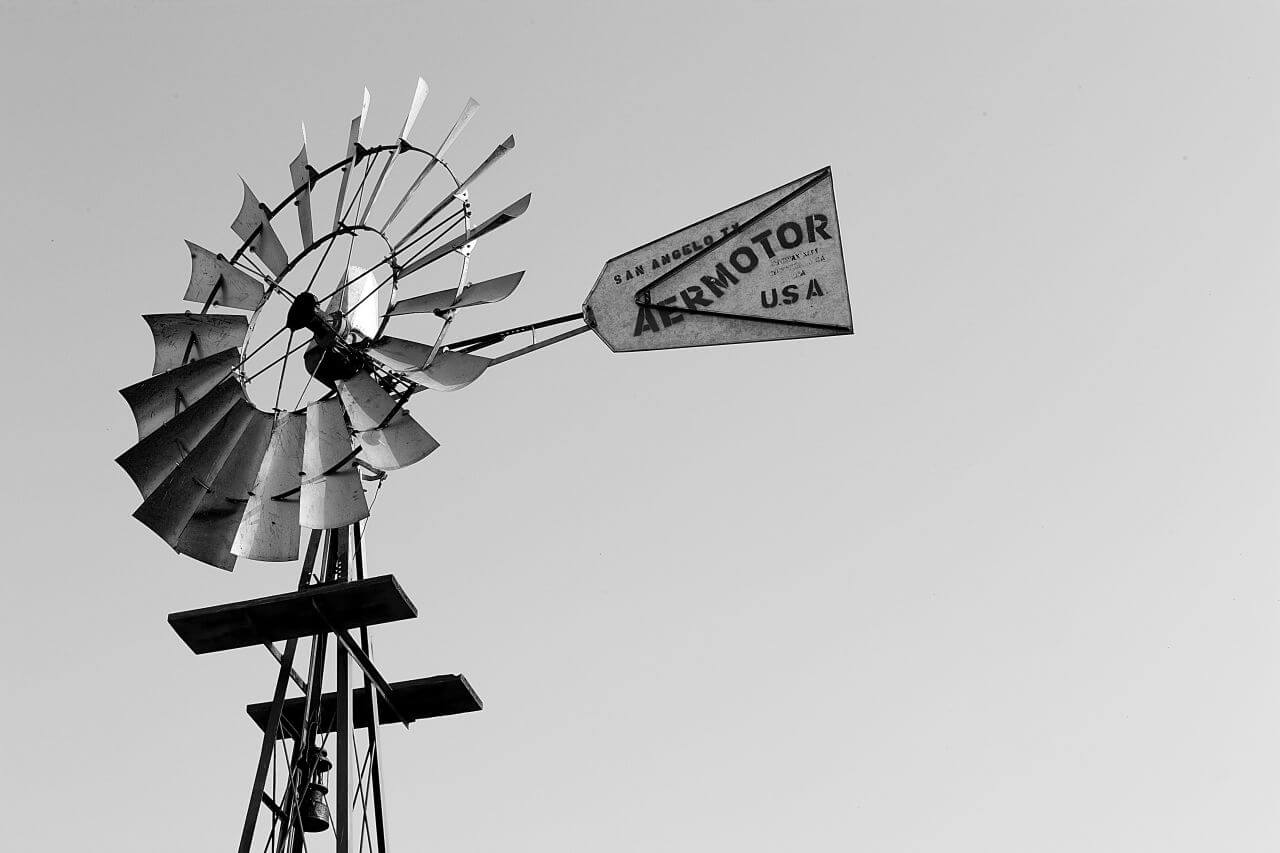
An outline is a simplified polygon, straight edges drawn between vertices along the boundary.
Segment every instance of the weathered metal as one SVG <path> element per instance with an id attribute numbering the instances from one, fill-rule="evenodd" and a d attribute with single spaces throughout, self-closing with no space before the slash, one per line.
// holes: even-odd
<path id="1" fill-rule="evenodd" d="M 278 278 L 282 277 L 289 263 L 289 257 L 271 223 L 271 213 L 257 198 L 246 182 L 242 180 L 243 190 L 242 207 L 231 226 L 233 232 L 248 244 L 249 248 L 267 267 Z"/>
<path id="2" fill-rule="evenodd" d="M 430 251 L 406 265 L 401 273 L 402 277 L 409 275 L 451 253 L 457 251 L 517 218 L 528 210 L 531 200 L 531 194 L 526 194 L 475 228 L 452 240 Z M 395 246 L 398 250 L 403 241 Z"/>
<path id="3" fill-rule="evenodd" d="M 223 498 L 214 492 L 214 484 L 224 464 L 235 449 L 249 424 L 259 413 L 248 401 L 239 400 L 182 460 L 134 513 L 134 517 L 150 528 L 176 550 L 185 530 L 206 498 L 212 495 L 216 501 Z M 228 554 L 229 562 L 218 567 L 230 569 L 235 558 Z"/>
<path id="4" fill-rule="evenodd" d="M 288 412 L 274 416 L 269 442 L 260 464 L 230 551 L 235 555 L 263 561 L 289 561 L 297 558 L 299 545 L 299 499 L 296 494 L 300 487 L 306 418 L 304 412 Z"/>
<path id="5" fill-rule="evenodd" d="M 241 357 L 238 349 L 230 348 L 165 372 L 125 388 L 120 391 L 131 410 L 137 425 L 139 441 L 143 440 L 202 398 L 232 373 Z"/>
<path id="6" fill-rule="evenodd" d="M 367 87 L 363 92 L 362 108 L 359 114 L 351 120 L 347 149 L 345 157 L 346 164 L 342 169 L 342 175 L 335 208 L 332 226 L 335 230 L 344 219 L 343 205 L 350 178 L 350 174 L 360 155 L 360 144 L 369 107 L 370 95 Z"/>
<path id="7" fill-rule="evenodd" d="M 192 405 L 164 424 L 148 434 L 136 444 L 117 457 L 116 461 L 132 479 L 144 498 L 148 497 L 217 424 L 233 405 L 246 399 L 242 387 L 236 378 L 228 377 Z"/>
<path id="8" fill-rule="evenodd" d="M 232 547 L 241 526 L 255 480 L 272 435 L 274 418 L 268 413 L 254 409 L 235 446 L 227 456 L 208 490 L 173 546 L 178 552 L 225 570 L 233 570 L 236 559 Z"/>
<path id="9" fill-rule="evenodd" d="M 315 242 L 311 200 L 311 191 L 312 171 L 309 164 L 307 150 L 305 124 L 302 129 L 303 141 L 301 151 L 290 164 L 290 176 L 296 196 L 294 202 L 297 209 L 302 246 L 304 250 Z"/>
<path id="10" fill-rule="evenodd" d="M 399 140 L 406 143 L 428 93 L 428 86 L 422 78 L 418 78 L 414 94 L 399 135 Z M 402 151 L 403 147 L 398 146 L 390 155 L 386 161 L 370 193 L 363 212 L 359 219 L 359 223 L 363 225 L 367 220 L 378 197 L 387 177 Z"/>
<path id="11" fill-rule="evenodd" d="M 484 357 L 444 350 L 436 351 L 427 344 L 388 336 L 380 339 L 377 345 L 369 350 L 370 354 L 386 365 L 402 373 L 414 382 L 433 390 L 442 391 L 458 390 L 472 383 L 486 370 L 492 360 Z"/>
<path id="12" fill-rule="evenodd" d="M 389 311 L 389 315 L 398 315 L 439 312 L 499 302 L 512 294 L 524 276 L 524 270 L 483 281 L 467 284 L 460 293 L 454 287 L 400 300 Z"/>
<path id="13" fill-rule="evenodd" d="M 184 313 L 142 315 L 152 331 L 156 353 L 152 374 L 156 375 L 229 349 L 241 349 L 248 331 L 248 319 L 242 315 L 220 314 L 196 314 Z"/>
<path id="14" fill-rule="evenodd" d="M 401 245 L 418 232 L 431 220 L 451 204 L 462 200 L 466 198 L 465 194 L 470 186 L 501 158 L 515 147 L 514 135 L 510 135 L 507 139 L 500 143 L 482 163 L 466 178 L 412 226 L 401 239 Z"/>
<path id="15" fill-rule="evenodd" d="M 186 240 L 190 254 L 192 266 L 188 287 L 183 300 L 198 303 L 204 306 L 215 305 L 252 311 L 260 307 L 265 300 L 266 287 L 263 282 L 236 267 L 226 258 Z"/>
<path id="16" fill-rule="evenodd" d="M 332 530 L 352 524 L 368 516 L 369 512 L 359 473 L 353 461 L 354 455 L 340 400 L 331 396 L 307 406 L 304 442 L 299 523 L 307 528 Z"/>
<path id="17" fill-rule="evenodd" d="M 480 104 L 473 98 L 469 98 L 460 115 L 444 139 L 402 197 L 382 227 L 382 231 L 386 232 L 392 223 L 399 215 L 437 164 L 442 162 L 444 156 L 473 117 Z"/>
<path id="18" fill-rule="evenodd" d="M 633 351 L 848 334 L 854 332 L 830 168 L 824 168 L 608 261 L 583 305 L 586 317 L 601 339 L 614 351 Z"/>
<path id="19" fill-rule="evenodd" d="M 396 470 L 419 461 L 438 448 L 439 443 L 401 407 L 401 401 L 394 398 L 366 373 L 358 373 L 349 380 L 337 383 L 337 388 L 355 438 L 361 449 L 361 458 L 369 464 L 383 470 Z"/>

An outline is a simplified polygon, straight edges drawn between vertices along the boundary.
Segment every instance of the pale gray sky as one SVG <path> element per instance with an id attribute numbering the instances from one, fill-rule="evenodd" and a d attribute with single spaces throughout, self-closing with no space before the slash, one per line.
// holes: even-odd
<path id="1" fill-rule="evenodd" d="M 6 532 L 11 549 L 3 634 L 8 656 L 0 801 L 11 849 L 222 851 L 235 842 L 258 743 L 243 704 L 269 698 L 274 665 L 261 649 L 196 659 L 166 627 L 167 612 L 287 590 L 295 568 L 245 562 L 230 576 L 176 555 L 131 517 L 138 493 L 111 460 L 133 442 L 133 422 L 116 390 L 147 375 L 153 355 L 140 314 L 180 310 L 189 265 L 183 239 L 228 248 L 243 175 L 265 198 L 285 195 L 302 120 L 316 161 L 336 160 L 364 85 L 371 89 L 370 137 L 390 141 L 419 74 L 433 86 L 414 138 L 434 143 L 473 94 L 483 107 L 457 149 L 471 163 L 512 130 L 519 146 L 474 195 L 482 213 L 532 190 L 531 212 L 477 252 L 478 274 L 530 270 L 513 299 L 468 316 L 465 335 L 576 310 L 605 259 L 819 167 L 833 165 L 858 333 L 856 337 L 622 356 L 583 336 L 414 407 L 443 448 L 384 488 L 369 528 L 372 567 L 399 576 L 422 617 L 377 632 L 379 660 L 392 679 L 463 671 L 487 702 L 483 713 L 387 730 L 391 834 L 397 849 L 564 851 L 1266 851 L 1280 843 L 1280 585 L 1277 581 L 1280 405 L 1276 393 L 1280 209 L 1280 10 L 1274 3 L 838 3 L 24 4 L 0 6 L 0 87 L 6 107 L 4 231 L 10 295 Z"/>

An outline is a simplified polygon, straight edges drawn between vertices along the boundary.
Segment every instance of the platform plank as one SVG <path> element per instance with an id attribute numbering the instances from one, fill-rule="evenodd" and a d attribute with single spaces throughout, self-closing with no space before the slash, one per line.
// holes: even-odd
<path id="1" fill-rule="evenodd" d="M 348 629 L 414 618 L 418 613 L 393 576 L 387 575 L 356 581 L 318 585 L 296 592 L 170 614 L 167 619 L 181 639 L 198 655 L 324 633 L 330 628 Z"/>
<path id="2" fill-rule="evenodd" d="M 391 683 L 393 703 L 411 721 L 482 710 L 482 703 L 463 675 L 452 674 Z M 302 723 L 305 699 L 298 697 L 284 702 L 282 730 L 276 734 L 278 739 L 298 730 Z M 335 692 L 322 695 L 320 712 L 321 732 L 335 731 L 337 705 Z M 354 728 L 366 727 L 369 722 L 369 708 L 367 688 L 353 690 Z M 265 731 L 270 710 L 270 701 L 247 706 L 246 711 L 258 726 Z M 382 725 L 399 723 L 384 699 L 379 696 L 379 718 Z"/>

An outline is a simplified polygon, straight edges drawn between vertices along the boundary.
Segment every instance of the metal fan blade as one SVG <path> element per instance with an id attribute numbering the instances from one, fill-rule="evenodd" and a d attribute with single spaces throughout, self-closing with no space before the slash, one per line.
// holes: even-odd
<path id="1" fill-rule="evenodd" d="M 242 180 L 244 194 L 241 210 L 230 227 L 242 240 L 248 241 L 250 250 L 254 252 L 277 278 L 282 277 L 289 263 L 288 256 L 269 219 L 269 212 L 259 201 L 247 184 Z"/>
<path id="2" fill-rule="evenodd" d="M 183 299 L 204 305 L 213 304 L 252 311 L 260 307 L 265 300 L 265 284 L 254 277 L 238 269 L 223 257 L 186 240 L 192 259 L 191 279 Z"/>
<path id="3" fill-rule="evenodd" d="M 230 550 L 242 521 L 254 481 L 272 434 L 273 415 L 254 409 L 234 448 L 223 463 L 213 484 L 191 516 L 174 547 L 177 551 L 205 563 L 229 571 L 233 569 L 236 559 Z"/>
<path id="4" fill-rule="evenodd" d="M 445 391 L 457 390 L 474 382 L 490 364 L 491 359 L 470 354 L 440 350 L 432 357 L 433 347 L 421 343 L 393 337 L 379 339 L 378 345 L 368 350 L 374 357 L 396 370 L 403 372 L 413 381 L 434 390 Z"/>
<path id="5" fill-rule="evenodd" d="M 213 314 L 193 314 L 186 313 L 142 315 L 152 331 L 156 351 L 153 369 L 153 376 L 225 350 L 242 347 L 248 332 L 248 319 L 241 315 Z"/>
<path id="6" fill-rule="evenodd" d="M 294 202 L 297 209 L 303 250 L 314 244 L 314 235 L 312 215 L 310 173 L 306 142 L 305 124 L 302 129 L 303 143 L 299 154 L 290 164 L 290 173 L 294 191 L 298 193 Z"/>
<path id="7" fill-rule="evenodd" d="M 479 108 L 479 103 L 473 98 L 469 98 L 467 103 L 459 117 L 436 151 L 433 159 L 428 161 L 384 224 L 382 231 L 385 232 L 390 225 L 401 212 L 430 172 L 453 144 Z"/>
<path id="8" fill-rule="evenodd" d="M 367 517 L 369 512 L 358 470 L 354 465 L 351 438 L 343 413 L 341 401 L 334 396 L 314 403 L 307 407 L 299 522 L 302 526 L 312 529 L 333 529 L 347 526 Z"/>
<path id="9" fill-rule="evenodd" d="M 349 380 L 336 382 L 337 389 L 360 447 L 362 460 L 382 470 L 391 470 L 406 467 L 424 458 L 440 445 L 402 408 L 394 398 L 367 373 L 358 373 Z"/>
<path id="10" fill-rule="evenodd" d="M 471 231 L 437 248 L 421 258 L 407 265 L 401 276 L 410 274 L 462 247 L 473 242 L 522 215 L 528 208 L 531 201 L 531 194 L 527 194 Z"/>
<path id="11" fill-rule="evenodd" d="M 369 92 L 366 87 L 363 91 L 362 108 L 360 114 L 353 119 L 350 126 L 348 146 L 345 158 L 348 164 L 343 167 L 341 180 L 334 213 L 333 229 L 336 229 L 343 218 L 343 206 L 352 168 L 355 164 L 359 146 L 362 136 L 364 123 L 368 113 L 370 98 Z"/>
<path id="12" fill-rule="evenodd" d="M 297 559 L 299 547 L 299 497 L 306 418 L 304 412 L 288 412 L 274 417 L 268 444 L 252 486 L 252 490 L 231 547 L 231 554 L 255 560 L 278 562 Z"/>
<path id="13" fill-rule="evenodd" d="M 412 101 L 398 138 L 403 142 L 406 142 L 428 93 L 428 87 L 424 79 L 419 78 Z M 387 177 L 402 150 L 402 146 L 398 146 L 390 155 L 378 176 L 359 221 L 361 225 L 365 223 L 382 188 Z"/>
<path id="14" fill-rule="evenodd" d="M 510 135 L 506 140 L 497 146 L 491 154 L 459 185 L 424 216 L 400 239 L 399 243 L 402 244 L 419 231 L 432 219 L 442 211 L 453 201 L 460 198 L 473 183 L 486 171 L 504 155 L 515 147 L 514 135 Z"/>
<path id="15" fill-rule="evenodd" d="M 210 494 L 212 485 L 224 463 L 235 447 L 255 411 L 254 407 L 246 401 L 238 401 L 180 462 L 134 513 L 135 517 L 172 546 L 176 545 L 183 531 L 205 497 Z"/>
<path id="16" fill-rule="evenodd" d="M 525 273 L 522 271 L 466 285 L 460 294 L 452 288 L 402 300 L 395 305 L 388 313 L 394 315 L 435 312 L 498 302 L 508 297 L 518 285 Z"/>
<path id="17" fill-rule="evenodd" d="M 235 403 L 246 399 L 241 383 L 234 377 L 227 377 L 215 388 L 190 407 L 150 434 L 115 459 L 136 484 L 145 499 L 169 476 L 179 463 L 213 428 L 232 407 Z"/>
<path id="18" fill-rule="evenodd" d="M 240 361 L 240 352 L 232 348 L 173 369 L 123 389 L 119 391 L 130 407 L 137 423 L 139 442 L 180 414 L 182 407 L 191 407 L 227 377 Z"/>

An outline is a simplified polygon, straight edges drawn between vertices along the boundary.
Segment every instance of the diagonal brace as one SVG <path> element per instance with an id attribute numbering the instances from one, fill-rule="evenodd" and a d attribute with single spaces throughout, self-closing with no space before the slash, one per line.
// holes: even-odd
<path id="1" fill-rule="evenodd" d="M 323 612 L 313 600 L 312 604 L 320 619 L 371 682 L 386 703 L 393 716 L 408 729 L 409 721 L 397 708 L 392 697 L 392 689 L 389 684 L 377 669 L 373 662 L 358 644 L 350 636 L 345 630 L 333 626 L 325 616 Z"/>

